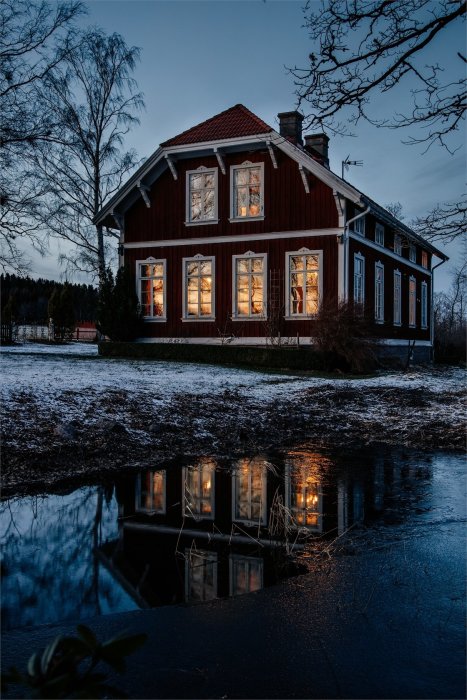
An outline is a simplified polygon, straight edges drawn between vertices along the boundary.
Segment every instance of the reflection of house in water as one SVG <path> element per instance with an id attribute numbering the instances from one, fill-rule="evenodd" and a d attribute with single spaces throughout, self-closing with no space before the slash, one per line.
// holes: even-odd
<path id="1" fill-rule="evenodd" d="M 372 459 L 372 469 L 342 469 L 326 456 L 312 452 L 298 451 L 289 453 L 272 465 L 263 458 L 242 459 L 220 465 L 214 459 L 202 458 L 181 468 L 173 465 L 166 469 L 149 470 L 129 479 L 117 488 L 120 516 L 119 539 L 115 542 L 106 544 L 99 553 L 103 561 L 142 607 L 163 605 L 185 601 L 203 601 L 226 596 L 234 596 L 258 590 L 300 570 L 289 555 L 292 549 L 303 547 L 304 536 L 342 533 L 350 524 L 363 520 L 366 511 L 376 513 L 381 510 L 388 485 L 385 481 L 387 471 L 389 482 L 395 477 L 393 465 L 387 470 L 383 459 Z"/>

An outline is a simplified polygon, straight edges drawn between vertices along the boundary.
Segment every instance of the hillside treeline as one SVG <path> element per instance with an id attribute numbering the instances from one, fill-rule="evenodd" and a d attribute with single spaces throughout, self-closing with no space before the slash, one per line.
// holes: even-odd
<path id="1" fill-rule="evenodd" d="M 5 306 L 12 310 L 15 323 L 48 323 L 48 304 L 54 290 L 62 292 L 66 284 L 50 280 L 41 279 L 34 280 L 28 277 L 22 277 L 12 274 L 1 274 L 0 279 L 1 307 L 3 319 Z M 78 321 L 95 321 L 97 309 L 98 291 L 90 285 L 67 283 L 71 293 L 74 318 Z"/>

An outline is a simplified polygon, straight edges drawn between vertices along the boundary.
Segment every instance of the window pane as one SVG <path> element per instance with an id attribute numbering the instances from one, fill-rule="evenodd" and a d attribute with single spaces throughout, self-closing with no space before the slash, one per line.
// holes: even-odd
<path id="1" fill-rule="evenodd" d="M 249 169 L 245 168 L 246 169 L 238 169 L 234 171 L 235 173 L 235 185 L 238 186 L 245 185 L 249 184 Z"/>
<path id="2" fill-rule="evenodd" d="M 201 261 L 200 264 L 200 273 L 203 274 L 211 274 L 211 261 Z"/>
<path id="3" fill-rule="evenodd" d="M 140 276 L 142 277 L 146 277 L 150 276 L 150 265 L 140 265 Z"/>
<path id="4" fill-rule="evenodd" d="M 207 188 L 213 188 L 214 186 L 214 173 L 206 173 L 204 177 L 204 186 Z"/>
<path id="5" fill-rule="evenodd" d="M 237 274 L 240 273 L 245 272 L 249 272 L 250 267 L 249 266 L 250 260 L 246 259 L 237 259 L 237 264 L 236 262 L 237 268 Z"/>
<path id="6" fill-rule="evenodd" d="M 263 258 L 253 258 L 252 261 L 252 271 L 255 272 L 262 272 L 263 270 Z"/>
<path id="7" fill-rule="evenodd" d="M 209 219 L 214 218 L 214 190 L 210 190 L 205 193 L 204 210 L 204 218 Z"/>
<path id="8" fill-rule="evenodd" d="M 149 293 L 150 293 L 151 287 L 151 281 L 149 280 L 141 280 L 141 290 L 142 294 Z"/>
<path id="9" fill-rule="evenodd" d="M 201 219 L 202 207 L 201 209 L 202 203 L 202 196 L 200 192 L 191 192 L 191 220 L 195 221 Z"/>
<path id="10" fill-rule="evenodd" d="M 201 315 L 207 316 L 211 315 L 211 303 L 207 303 L 201 302 L 201 306 L 200 309 Z"/>
<path id="11" fill-rule="evenodd" d="M 251 185 L 255 186 L 259 186 L 261 183 L 261 172 L 260 168 L 250 168 L 249 171 L 249 181 Z"/>
<path id="12" fill-rule="evenodd" d="M 319 263 L 319 259 L 317 255 L 309 255 L 307 256 L 306 257 L 306 266 L 307 270 L 314 269 L 318 269 Z"/>
<path id="13" fill-rule="evenodd" d="M 247 212 L 248 202 L 249 198 L 248 189 L 243 187 L 237 189 L 236 194 L 236 216 L 241 217 L 247 217 Z"/>
<path id="14" fill-rule="evenodd" d="M 194 190 L 199 189 L 203 187 L 204 175 L 202 174 L 191 174 L 190 177 L 190 186 L 191 190 Z"/>
<path id="15" fill-rule="evenodd" d="M 197 262 L 188 262 L 187 265 L 187 274 L 190 275 L 194 275 L 198 274 L 199 270 L 199 263 Z"/>
<path id="16" fill-rule="evenodd" d="M 248 290 L 249 288 L 249 276 L 245 275 L 238 275 L 237 280 L 237 288 L 239 291 L 242 290 Z"/>
<path id="17" fill-rule="evenodd" d="M 303 269 L 303 260 L 301 256 L 292 256 L 290 259 L 290 266 L 292 270 L 299 270 Z"/>

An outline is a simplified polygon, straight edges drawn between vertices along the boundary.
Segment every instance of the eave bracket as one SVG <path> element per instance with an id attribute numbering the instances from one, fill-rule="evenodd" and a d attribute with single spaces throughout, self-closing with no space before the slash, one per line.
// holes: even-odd
<path id="1" fill-rule="evenodd" d="M 308 178 L 306 169 L 300 164 L 298 165 L 299 169 L 306 193 L 309 194 L 310 192 Z"/>
<path id="2" fill-rule="evenodd" d="M 271 159 L 274 169 L 276 169 L 279 167 L 278 166 L 274 150 L 270 142 L 268 140 L 267 145 L 267 146 Z"/>
<path id="3" fill-rule="evenodd" d="M 147 208 L 150 208 L 151 205 L 150 200 L 148 194 L 150 192 L 150 188 L 142 183 L 140 180 L 137 185 L 139 191 L 145 203 Z"/>
<path id="4" fill-rule="evenodd" d="M 173 161 L 169 155 L 165 155 L 165 157 L 166 161 L 174 179 L 175 180 L 179 179 L 178 178 L 177 172 Z"/>
<path id="5" fill-rule="evenodd" d="M 225 163 L 223 159 L 223 153 L 219 152 L 217 148 L 214 148 L 214 152 L 216 156 L 219 166 L 223 175 L 225 175 L 226 174 Z"/>

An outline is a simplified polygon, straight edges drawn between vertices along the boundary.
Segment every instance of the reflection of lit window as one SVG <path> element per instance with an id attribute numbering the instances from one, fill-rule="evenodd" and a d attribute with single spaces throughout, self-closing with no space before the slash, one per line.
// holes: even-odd
<path id="1" fill-rule="evenodd" d="M 292 465 L 286 472 L 286 505 L 290 512 L 293 523 L 297 526 L 309 528 L 308 529 L 321 531 L 322 527 L 321 517 L 322 513 L 322 500 L 319 488 L 319 482 L 316 475 L 316 470 L 305 465 Z"/>
<path id="2" fill-rule="evenodd" d="M 136 510 L 141 511 L 155 513 L 166 513 L 166 470 L 148 471 L 138 475 L 136 495 Z"/>
<path id="3" fill-rule="evenodd" d="M 229 559 L 229 564 L 230 582 L 229 591 L 231 596 L 243 595 L 263 588 L 263 560 L 259 558 L 249 557 L 243 557 L 235 555 L 231 555 Z"/>
<path id="4" fill-rule="evenodd" d="M 183 260 L 184 270 L 184 311 L 183 315 L 185 319 L 196 318 L 211 318 L 214 316 L 213 301 L 213 285 L 214 259 L 197 256 L 197 258 Z"/>
<path id="5" fill-rule="evenodd" d="M 232 219 L 256 218 L 263 215 L 263 164 L 257 164 L 245 163 L 240 166 L 231 166 L 231 179 L 232 192 L 231 211 Z"/>
<path id="6" fill-rule="evenodd" d="M 263 461 L 245 460 L 239 462 L 235 472 L 232 477 L 233 481 L 233 520 L 254 524 L 261 524 L 265 525 L 267 521 L 266 514 L 266 469 Z"/>
<path id="7" fill-rule="evenodd" d="M 184 486 L 184 514 L 198 519 L 205 518 L 213 519 L 214 515 L 214 491 L 215 463 L 205 459 L 195 466 L 189 467 L 183 469 Z"/>
<path id="8" fill-rule="evenodd" d="M 210 222 L 217 219 L 217 203 L 216 199 L 217 181 L 217 169 L 209 170 L 202 169 L 187 172 L 187 223 L 199 223 Z"/>
<path id="9" fill-rule="evenodd" d="M 264 316 L 265 310 L 265 285 L 266 259 L 264 255 L 250 255 L 246 257 L 234 256 L 233 259 L 234 271 L 233 269 L 235 297 L 234 303 L 233 316 L 239 318 L 248 318 Z"/>
<path id="10" fill-rule="evenodd" d="M 165 320 L 165 260 L 149 261 L 151 262 L 138 263 L 138 291 L 142 314 L 146 319 L 159 320 Z"/>
<path id="11" fill-rule="evenodd" d="M 204 601 L 211 600 L 217 597 L 217 553 L 198 550 L 185 550 L 185 597 L 186 601 Z"/>
<path id="12" fill-rule="evenodd" d="M 320 253 L 309 254 L 293 253 L 287 253 L 288 261 L 288 315 L 293 316 L 310 316 L 314 315 L 318 312 L 319 300 L 320 270 Z"/>

